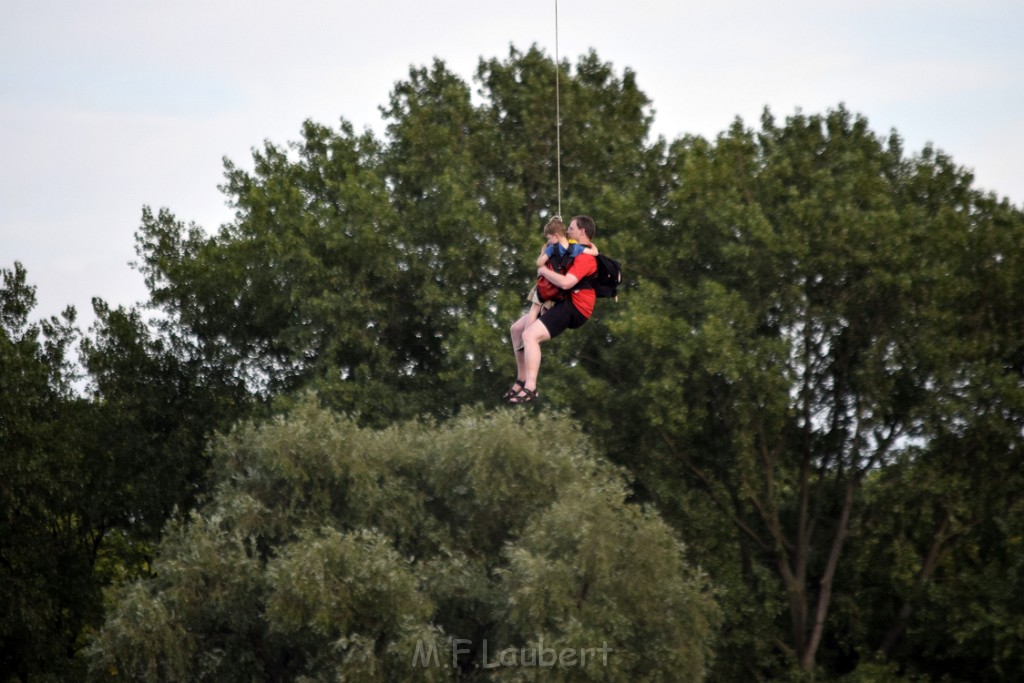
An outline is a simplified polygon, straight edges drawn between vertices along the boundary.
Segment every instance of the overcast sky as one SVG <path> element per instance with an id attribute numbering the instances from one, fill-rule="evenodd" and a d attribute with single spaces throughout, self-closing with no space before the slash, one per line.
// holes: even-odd
<path id="1" fill-rule="evenodd" d="M 35 318 L 57 314 L 67 304 L 75 305 L 84 326 L 92 322 L 91 297 L 125 306 L 147 298 L 141 276 L 129 267 L 143 206 L 168 207 L 181 221 L 195 221 L 211 232 L 232 217 L 218 188 L 223 179 L 223 156 L 250 169 L 252 149 L 267 140 L 280 144 L 299 139 L 302 121 L 311 119 L 336 128 L 340 119 L 382 133 L 380 112 L 395 82 L 437 57 L 469 83 L 481 58 L 507 58 L 510 44 L 524 51 L 534 44 L 555 56 L 555 1 L 407 0 L 177 0 L 159 3 L 123 0 L 0 0 L 0 268 L 21 260 L 39 291 Z M 797 111 L 821 113 L 840 104 L 865 117 L 878 135 L 897 129 L 911 153 L 931 142 L 975 173 L 976 186 L 1022 205 L 1024 196 L 1024 3 L 1019 0 L 718 0 L 698 3 L 681 0 L 561 0 L 558 4 L 558 53 L 573 63 L 591 47 L 620 74 L 630 67 L 655 110 L 654 133 L 671 139 L 689 133 L 714 137 L 738 116 L 755 128 L 766 105 L 779 120 Z"/>

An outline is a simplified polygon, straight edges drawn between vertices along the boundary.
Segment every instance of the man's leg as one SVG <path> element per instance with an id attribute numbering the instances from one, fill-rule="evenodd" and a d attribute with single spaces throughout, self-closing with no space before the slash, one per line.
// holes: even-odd
<path id="1" fill-rule="evenodd" d="M 514 351 L 516 361 L 517 371 L 516 377 L 523 380 L 525 371 L 525 357 L 523 347 L 523 333 L 531 321 L 531 315 L 528 313 L 515 322 L 510 328 L 510 336 Z"/>
<path id="2" fill-rule="evenodd" d="M 522 332 L 524 364 L 524 374 L 520 376 L 525 380 L 525 388 L 535 392 L 541 361 L 541 352 L 540 343 L 549 340 L 551 336 L 547 327 L 542 321 L 537 320 Z"/>

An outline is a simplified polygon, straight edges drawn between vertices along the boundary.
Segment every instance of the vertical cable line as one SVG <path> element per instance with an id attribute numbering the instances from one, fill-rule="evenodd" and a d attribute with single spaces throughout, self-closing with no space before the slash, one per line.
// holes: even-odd
<path id="1" fill-rule="evenodd" d="M 560 137 L 561 120 L 560 115 L 560 101 L 559 78 L 560 66 L 559 55 L 558 32 L 558 2 L 555 0 L 555 58 L 556 80 L 556 156 L 557 178 L 557 194 L 558 216 L 562 216 L 561 205 L 561 160 Z"/>

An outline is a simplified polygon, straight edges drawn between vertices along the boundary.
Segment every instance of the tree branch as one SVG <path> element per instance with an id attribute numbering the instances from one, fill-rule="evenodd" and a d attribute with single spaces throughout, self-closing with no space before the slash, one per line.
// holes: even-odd
<path id="1" fill-rule="evenodd" d="M 915 580 L 913 588 L 910 592 L 910 596 L 917 594 L 929 580 L 941 561 L 950 550 L 952 546 L 950 542 L 958 535 L 954 533 L 949 533 L 950 521 L 949 511 L 945 510 L 939 527 L 933 535 L 931 545 Z M 905 632 L 914 609 L 912 597 L 908 597 L 903 603 L 896 619 L 886 634 L 877 652 L 884 658 L 888 658 L 892 649 Z"/>
<path id="2" fill-rule="evenodd" d="M 763 541 L 759 535 L 737 516 L 730 506 L 723 502 L 717 494 L 710 478 L 685 454 L 677 450 L 664 429 L 659 427 L 657 431 L 673 456 L 679 458 L 690 471 L 701 483 L 706 489 L 713 503 L 745 534 L 762 550 L 771 550 L 771 546 Z"/>
<path id="3" fill-rule="evenodd" d="M 820 644 L 824 629 L 825 621 L 831 598 L 834 577 L 842 549 L 848 536 L 849 523 L 859 479 L 853 476 L 847 483 L 843 506 L 831 546 L 828 560 L 820 582 L 820 590 L 817 602 L 814 621 L 806 647 L 801 656 L 801 667 L 806 671 L 810 671 L 814 667 L 816 651 Z"/>

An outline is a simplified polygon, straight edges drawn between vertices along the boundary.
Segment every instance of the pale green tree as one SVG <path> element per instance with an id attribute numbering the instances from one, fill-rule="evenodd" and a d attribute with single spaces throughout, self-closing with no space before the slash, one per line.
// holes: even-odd
<path id="1" fill-rule="evenodd" d="M 709 665 L 718 615 L 706 577 L 685 563 L 683 543 L 655 512 L 627 502 L 630 492 L 621 472 L 592 455 L 586 439 L 559 415 L 528 419 L 521 413 L 471 411 L 443 425 L 408 423 L 382 430 L 359 427 L 352 419 L 325 412 L 311 400 L 300 403 L 289 416 L 235 430 L 215 447 L 216 490 L 202 506 L 173 525 L 159 548 L 153 577 L 121 586 L 92 652 L 94 678 L 148 681 L 243 681 L 550 680 L 561 681 L 702 680 Z"/>

